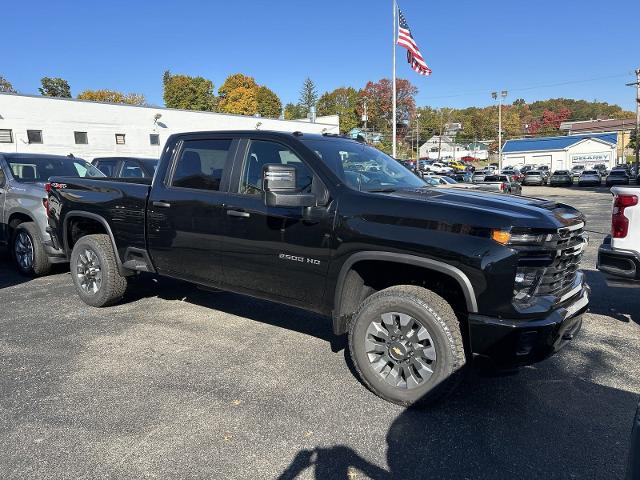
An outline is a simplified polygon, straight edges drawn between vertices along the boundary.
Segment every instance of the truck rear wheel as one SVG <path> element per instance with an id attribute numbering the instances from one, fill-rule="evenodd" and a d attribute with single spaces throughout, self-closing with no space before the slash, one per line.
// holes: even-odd
<path id="1" fill-rule="evenodd" d="M 18 225 L 13 232 L 11 244 L 11 251 L 13 259 L 18 270 L 22 274 L 28 276 L 39 276 L 48 274 L 51 269 L 51 264 L 45 251 L 43 240 L 36 224 L 32 222 L 25 222 Z"/>
<path id="2" fill-rule="evenodd" d="M 122 299 L 127 287 L 127 279 L 119 274 L 115 251 L 107 234 L 96 234 L 85 236 L 79 239 L 74 246 L 70 261 L 70 268 L 73 281 L 79 296 L 86 304 L 96 307 L 102 307 L 112 305 Z"/>
<path id="3" fill-rule="evenodd" d="M 443 298 L 431 291 L 417 286 L 403 285 L 388 288 L 372 295 L 363 302 L 354 316 L 349 333 L 349 348 L 355 367 L 365 385 L 376 394 L 387 401 L 406 406 L 414 404 L 427 405 L 450 393 L 457 385 L 466 362 L 463 342 L 458 320 L 451 307 Z"/>

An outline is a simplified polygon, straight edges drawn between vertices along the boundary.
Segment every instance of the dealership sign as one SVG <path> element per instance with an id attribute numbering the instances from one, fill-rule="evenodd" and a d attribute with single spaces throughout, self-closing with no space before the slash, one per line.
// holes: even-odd
<path id="1" fill-rule="evenodd" d="M 571 155 L 571 162 L 575 164 L 594 163 L 608 163 L 611 158 L 611 152 L 602 152 L 598 153 L 593 153 L 575 154 Z"/>

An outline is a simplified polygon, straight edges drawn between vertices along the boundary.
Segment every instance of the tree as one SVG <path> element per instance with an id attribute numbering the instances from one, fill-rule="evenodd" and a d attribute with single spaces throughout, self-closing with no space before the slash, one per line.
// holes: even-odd
<path id="1" fill-rule="evenodd" d="M 298 104 L 289 103 L 285 105 L 284 113 L 286 120 L 292 120 L 303 119 L 306 115 L 302 107 Z"/>
<path id="2" fill-rule="evenodd" d="M 301 108 L 304 113 L 303 118 L 310 112 L 311 107 L 317 106 L 316 105 L 318 98 L 317 90 L 314 82 L 308 77 L 303 81 L 303 86 L 301 90 L 298 104 Z"/>
<path id="3" fill-rule="evenodd" d="M 359 117 L 356 110 L 358 103 L 358 93 L 353 87 L 340 87 L 331 92 L 325 92 L 319 99 L 317 103 L 317 111 L 318 115 L 339 115 L 340 119 L 340 132 L 345 134 L 360 124 Z"/>
<path id="4" fill-rule="evenodd" d="M 276 118 L 280 116 L 282 111 L 282 103 L 279 97 L 272 90 L 265 86 L 260 86 L 257 90 L 256 101 L 257 99 L 257 113 L 264 117 L 269 117 Z"/>
<path id="5" fill-rule="evenodd" d="M 145 98 L 142 94 L 132 93 L 125 94 L 117 91 L 106 89 L 102 89 L 100 90 L 86 90 L 80 93 L 77 97 L 79 99 L 99 102 L 116 103 L 144 106 L 145 104 Z"/>
<path id="6" fill-rule="evenodd" d="M 232 90 L 222 99 L 220 99 L 218 106 L 218 111 L 225 113 L 245 115 L 254 115 L 258 112 L 257 88 L 248 88 L 241 86 Z"/>
<path id="7" fill-rule="evenodd" d="M 229 76 L 218 90 L 218 111 L 225 113 L 249 115 L 255 115 L 258 111 L 258 105 L 257 94 L 258 86 L 254 78 L 238 73 Z"/>
<path id="8" fill-rule="evenodd" d="M 392 82 L 388 79 L 382 79 L 377 82 L 373 82 L 369 81 L 363 90 L 359 93 L 360 98 L 357 109 L 360 116 L 363 112 L 363 105 L 366 100 L 369 119 L 369 123 L 371 127 L 382 131 L 389 131 L 392 127 Z M 413 116 L 416 107 L 415 99 L 418 89 L 407 80 L 403 79 L 396 79 L 397 101 L 397 115 L 395 120 L 397 125 L 406 125 Z"/>
<path id="9" fill-rule="evenodd" d="M 71 98 L 71 94 L 70 87 L 67 81 L 61 78 L 57 77 L 43 77 L 41 80 L 41 84 L 42 86 L 38 89 L 41 95 L 50 97 Z"/>
<path id="10" fill-rule="evenodd" d="M 236 73 L 229 76 L 218 90 L 218 94 L 221 100 L 221 101 L 230 93 L 234 90 L 241 87 L 248 89 L 253 89 L 258 87 L 258 86 L 254 78 L 240 73 Z"/>
<path id="11" fill-rule="evenodd" d="M 0 74 L 0 92 L 13 93 L 17 93 L 17 91 L 15 90 L 10 82 L 2 76 Z"/>
<path id="12" fill-rule="evenodd" d="M 194 77 L 181 74 L 173 74 L 168 70 L 163 73 L 163 97 L 166 107 L 180 109 L 204 111 L 215 111 L 216 105 L 216 98 L 214 92 L 214 85 L 211 81 L 200 76 Z"/>

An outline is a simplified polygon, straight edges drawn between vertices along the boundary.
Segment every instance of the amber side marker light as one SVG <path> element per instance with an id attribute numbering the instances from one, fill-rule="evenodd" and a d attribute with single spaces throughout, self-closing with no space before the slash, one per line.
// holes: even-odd
<path id="1" fill-rule="evenodd" d="M 495 241 L 501 244 L 505 245 L 510 242 L 511 236 L 510 232 L 502 230 L 492 230 L 491 234 L 491 238 Z"/>

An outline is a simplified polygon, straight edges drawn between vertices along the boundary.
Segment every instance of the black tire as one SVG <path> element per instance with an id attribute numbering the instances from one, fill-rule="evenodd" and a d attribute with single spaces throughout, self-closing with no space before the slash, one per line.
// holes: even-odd
<path id="1" fill-rule="evenodd" d="M 354 316 L 349 328 L 349 349 L 355 367 L 362 381 L 373 393 L 390 402 L 405 406 L 416 405 L 424 406 L 431 404 L 452 392 L 460 381 L 466 361 L 464 346 L 459 322 L 452 308 L 442 297 L 431 291 L 417 286 L 402 285 L 388 288 L 372 295 L 363 302 Z M 403 364 L 408 359 L 392 359 L 393 351 L 400 352 L 399 348 L 387 343 L 387 364 L 383 353 L 375 365 L 386 364 L 379 374 L 375 369 L 371 355 L 364 343 L 371 338 L 370 327 L 375 328 L 374 322 L 391 312 L 410 317 L 420 326 L 425 328 L 430 336 L 428 343 L 435 351 L 435 360 L 429 366 L 433 372 L 429 377 L 421 377 L 421 383 L 408 389 L 406 370 L 400 373 L 400 382 L 404 381 L 405 385 L 390 385 L 384 377 L 384 372 L 397 368 L 413 368 Z M 420 374 L 414 367 L 413 373 L 420 377 Z M 417 333 L 412 333 L 412 338 L 416 338 Z"/>
<path id="2" fill-rule="evenodd" d="M 44 242 L 36 224 L 32 222 L 25 222 L 20 224 L 13 230 L 11 238 L 11 248 L 10 250 L 13 262 L 20 273 L 25 276 L 34 277 L 48 274 L 51 270 L 51 264 L 47 255 L 44 249 Z M 31 251 L 28 253 L 22 249 L 28 245 Z"/>
<path id="3" fill-rule="evenodd" d="M 127 279 L 119 273 L 115 253 L 108 234 L 95 234 L 82 237 L 75 244 L 71 255 L 70 264 L 71 275 L 78 294 L 84 303 L 96 307 L 103 307 L 115 304 L 124 296 L 127 286 Z"/>

